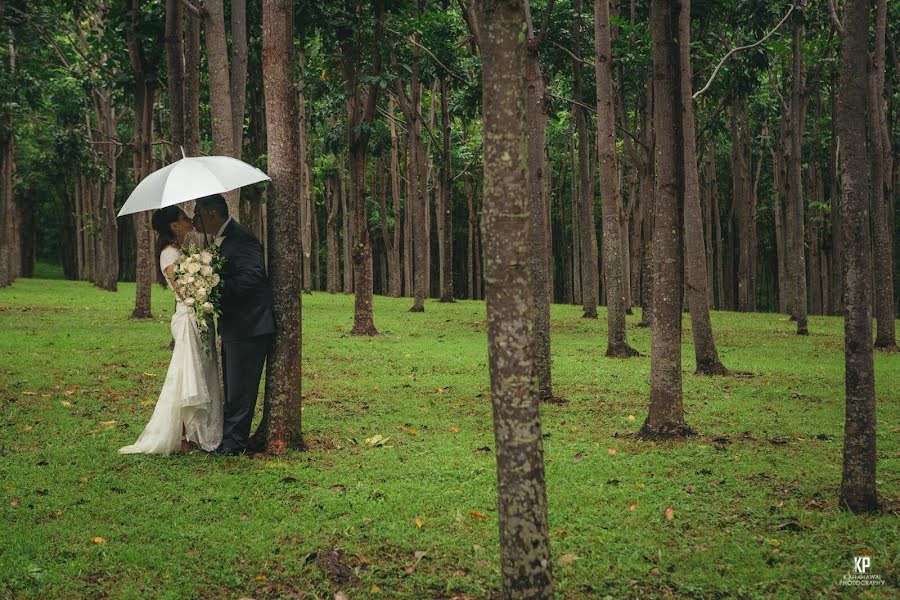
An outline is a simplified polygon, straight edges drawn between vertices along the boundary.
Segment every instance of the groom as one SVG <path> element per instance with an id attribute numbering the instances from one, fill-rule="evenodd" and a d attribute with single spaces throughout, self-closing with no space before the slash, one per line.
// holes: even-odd
<path id="1" fill-rule="evenodd" d="M 247 446 L 262 372 L 270 344 L 276 329 L 272 295 L 266 271 L 262 245 L 251 231 L 229 217 L 226 199 L 220 194 L 202 197 L 196 201 L 194 221 L 195 228 L 202 233 L 213 236 L 225 261 L 220 274 L 222 282 L 221 309 L 218 325 L 222 343 L 222 364 L 224 376 L 224 425 L 222 443 L 214 452 L 223 455 L 235 455 L 244 452 Z"/>

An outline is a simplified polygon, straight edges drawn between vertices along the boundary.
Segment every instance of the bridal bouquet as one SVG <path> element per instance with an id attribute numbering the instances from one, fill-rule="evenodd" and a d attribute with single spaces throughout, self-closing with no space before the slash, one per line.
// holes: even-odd
<path id="1" fill-rule="evenodd" d="M 210 351 L 208 331 L 214 315 L 220 313 L 221 282 L 219 273 L 224 263 L 217 246 L 200 250 L 195 244 L 182 249 L 182 255 L 174 262 L 175 289 L 184 304 L 194 310 L 199 331 L 202 347 L 208 355 Z"/>

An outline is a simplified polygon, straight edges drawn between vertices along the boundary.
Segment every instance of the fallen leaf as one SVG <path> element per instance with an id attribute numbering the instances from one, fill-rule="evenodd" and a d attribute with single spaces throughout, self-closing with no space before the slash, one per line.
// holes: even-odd
<path id="1" fill-rule="evenodd" d="M 583 453 L 579 452 L 574 455 L 572 460 L 576 463 L 582 461 L 584 457 L 583 458 Z"/>
<path id="2" fill-rule="evenodd" d="M 258 575 L 254 578 L 258 581 L 263 581 L 267 580 L 267 576 L 265 575 Z"/>
<path id="3" fill-rule="evenodd" d="M 76 390 L 67 390 L 64 392 L 66 396 L 71 396 L 75 394 L 76 392 Z"/>
<path id="4" fill-rule="evenodd" d="M 417 528 L 422 528 L 424 523 L 422 519 L 420 518 L 416 518 L 415 520 L 415 524 Z"/>
<path id="5" fill-rule="evenodd" d="M 101 544 L 106 543 L 106 539 L 98 536 L 96 537 L 91 538 L 91 541 L 96 544 Z"/>
<path id="6" fill-rule="evenodd" d="M 23 432 L 29 432 L 33 430 L 33 427 L 31 426 L 27 426 L 22 429 Z"/>
<path id="7" fill-rule="evenodd" d="M 608 450 L 608 454 L 610 455 L 614 455 L 617 454 L 617 449 L 613 448 L 609 448 Z"/>
<path id="8" fill-rule="evenodd" d="M 460 428 L 455 426 L 453 426 L 448 429 L 452 432 L 455 433 L 456 433 L 460 432 Z"/>
<path id="9" fill-rule="evenodd" d="M 142 400 L 140 403 L 140 404 L 145 406 L 154 404 L 154 401 L 152 400 L 146 399 L 148 400 Z"/>
<path id="10" fill-rule="evenodd" d="M 667 507 L 664 512 L 665 518 L 668 521 L 672 521 L 674 518 L 674 509 L 671 507 Z"/>
<path id="11" fill-rule="evenodd" d="M 567 553 L 559 556 L 558 563 L 561 565 L 567 565 L 571 564 L 578 558 L 576 554 L 571 553 Z"/>
<path id="12" fill-rule="evenodd" d="M 31 396 L 35 396 L 39 395 L 35 392 L 32 392 L 27 391 L 23 392 L 23 395 Z"/>
<path id="13" fill-rule="evenodd" d="M 10 503 L 10 504 L 12 507 L 16 507 L 20 506 L 21 502 L 19 498 L 13 498 Z"/>
<path id="14" fill-rule="evenodd" d="M 107 421 L 102 421 L 98 423 L 105 426 L 108 426 L 116 424 L 116 421 L 114 420 L 109 420 Z"/>
<path id="15" fill-rule="evenodd" d="M 60 404 L 64 407 L 68 408 L 73 406 L 71 402 L 65 401 L 61 401 Z"/>
<path id="16" fill-rule="evenodd" d="M 376 584 L 372 584 L 369 591 L 371 592 L 369 593 L 375 593 L 379 591 L 380 591 L 381 588 Z"/>
<path id="17" fill-rule="evenodd" d="M 364 440 L 364 442 L 367 446 L 374 447 L 383 447 L 390 438 L 381 436 L 380 434 L 375 434 L 377 435 L 371 437 Z"/>
<path id="18" fill-rule="evenodd" d="M 476 519 L 486 521 L 490 519 L 487 515 L 474 511 L 473 511 L 469 513 L 469 516 Z"/>
<path id="19" fill-rule="evenodd" d="M 637 418 L 633 415 L 628 415 L 627 419 L 630 421 L 633 421 Z"/>
<path id="20" fill-rule="evenodd" d="M 398 429 L 410 435 L 416 435 L 418 434 L 418 430 L 412 428 L 408 428 L 403 426 L 399 426 Z"/>
<path id="21" fill-rule="evenodd" d="M 334 600 L 350 600 L 349 596 L 344 592 L 342 591 L 337 591 L 334 596 Z"/>
<path id="22" fill-rule="evenodd" d="M 654 567 L 649 572 L 650 574 L 654 576 L 659 577 L 661 576 L 661 573 L 658 568 Z"/>
<path id="23" fill-rule="evenodd" d="M 153 373 L 147 372 L 143 372 L 143 375 L 149 377 L 156 377 L 157 375 Z"/>
<path id="24" fill-rule="evenodd" d="M 568 531 L 565 529 L 558 529 L 553 532 L 553 535 L 562 538 L 564 538 L 568 536 Z"/>
<path id="25" fill-rule="evenodd" d="M 636 502 L 629 505 L 629 511 L 635 511 L 638 506 L 638 503 Z"/>

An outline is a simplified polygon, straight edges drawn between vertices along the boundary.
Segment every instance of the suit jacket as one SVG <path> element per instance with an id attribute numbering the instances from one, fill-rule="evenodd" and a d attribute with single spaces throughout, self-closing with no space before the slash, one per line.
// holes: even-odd
<path id="1" fill-rule="evenodd" d="M 232 219 L 223 233 L 224 239 L 220 246 L 220 253 L 225 259 L 220 275 L 223 285 L 221 300 L 221 314 L 218 321 L 218 329 L 223 341 L 237 340 L 275 333 L 276 327 L 271 288 L 267 276 L 262 245 L 251 231 Z"/>

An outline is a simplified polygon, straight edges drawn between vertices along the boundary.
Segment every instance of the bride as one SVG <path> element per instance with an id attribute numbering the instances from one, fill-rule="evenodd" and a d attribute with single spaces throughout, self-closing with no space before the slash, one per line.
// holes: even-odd
<path id="1" fill-rule="evenodd" d="M 119 450 L 121 454 L 145 453 L 166 455 L 174 451 L 189 452 L 194 444 L 207 451 L 213 451 L 221 442 L 223 427 L 223 406 L 219 383 L 215 343 L 210 339 L 211 356 L 207 355 L 202 348 L 194 311 L 182 302 L 173 288 L 175 260 L 181 255 L 181 245 L 195 243 L 196 234 L 191 221 L 179 206 L 170 206 L 156 211 L 152 218 L 152 225 L 158 236 L 157 249 L 160 267 L 159 282 L 169 287 L 176 296 L 176 309 L 171 321 L 171 331 L 174 341 L 174 348 L 165 381 L 150 420 L 136 442 Z"/>

